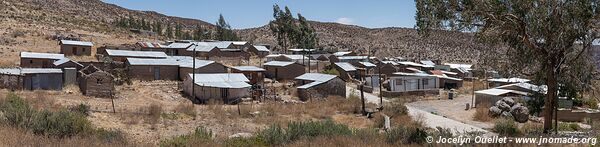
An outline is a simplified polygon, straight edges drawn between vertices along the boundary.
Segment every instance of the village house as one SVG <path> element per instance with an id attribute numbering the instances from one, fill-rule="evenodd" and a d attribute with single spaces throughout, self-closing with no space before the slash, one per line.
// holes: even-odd
<path id="1" fill-rule="evenodd" d="M 232 49 L 228 48 L 226 49 L 219 49 L 219 53 L 220 54 L 216 55 L 219 59 L 232 59 L 237 60 L 241 59 L 245 60 L 249 60 L 250 56 L 250 54 L 242 49 L 238 49 L 234 48 Z"/>
<path id="2" fill-rule="evenodd" d="M 108 57 L 110 60 L 118 62 L 126 62 L 128 57 L 129 58 L 139 58 L 158 59 L 165 59 L 168 57 L 164 52 L 150 51 L 138 51 L 120 50 L 116 50 L 106 49 L 105 52 L 105 57 Z"/>
<path id="3" fill-rule="evenodd" d="M 384 75 L 386 76 L 390 76 L 399 71 L 398 67 L 397 66 L 398 64 L 396 62 L 392 61 L 383 61 L 377 65 L 381 67 L 377 67 L 375 70 L 379 75 L 379 72 Z M 380 70 L 382 71 L 379 71 Z"/>
<path id="4" fill-rule="evenodd" d="M 0 70 L 0 80 L 2 80 L 0 86 L 2 88 L 6 88 L 16 90 L 62 90 L 63 84 L 63 72 L 61 69 L 45 68 L 5 68 Z"/>
<path id="5" fill-rule="evenodd" d="M 91 55 L 93 44 L 92 42 L 77 41 L 69 40 L 62 40 L 59 42 L 60 48 L 60 53 L 65 55 L 68 56 L 91 56 Z"/>
<path id="6" fill-rule="evenodd" d="M 20 67 L 25 68 L 50 68 L 55 67 L 54 62 L 65 58 L 66 57 L 62 54 L 42 53 L 26 52 L 21 52 L 20 55 Z"/>
<path id="7" fill-rule="evenodd" d="M 137 42 L 136 45 L 137 50 L 142 51 L 158 51 L 163 52 L 168 55 L 171 56 L 177 56 L 181 50 L 185 50 L 186 49 L 193 44 L 189 43 L 172 43 L 169 45 L 164 45 L 159 43 L 145 42 Z"/>
<path id="8" fill-rule="evenodd" d="M 115 84 L 114 79 L 115 79 L 113 75 L 107 72 L 103 71 L 92 65 L 90 65 L 79 71 L 80 76 L 79 83 L 79 87 L 82 94 L 88 96 L 108 98 L 115 94 L 115 90 L 114 86 Z"/>
<path id="9" fill-rule="evenodd" d="M 439 81 L 439 86 L 445 89 L 457 89 L 463 86 L 463 80 L 458 78 L 451 77 L 446 75 L 446 73 L 450 73 L 450 72 L 439 70 L 432 70 L 429 72 L 433 75 L 438 77 Z"/>
<path id="10" fill-rule="evenodd" d="M 313 54 L 318 50 L 316 49 L 288 49 L 288 53 L 294 55 L 301 55 L 306 54 L 304 55 Z"/>
<path id="11" fill-rule="evenodd" d="M 215 100 L 221 100 L 225 103 L 238 103 L 240 98 L 250 97 L 250 89 L 251 85 L 246 82 L 250 82 L 243 74 L 239 73 L 222 73 L 220 74 L 195 74 L 195 81 L 193 78 L 194 74 L 189 74 L 183 83 L 184 85 L 184 91 L 187 95 L 191 96 L 193 101 L 198 102 L 206 102 L 212 99 Z"/>
<path id="12" fill-rule="evenodd" d="M 417 94 L 415 95 L 430 94 L 439 94 L 439 89 L 438 91 L 439 86 L 438 77 L 424 73 L 412 73 L 396 72 L 389 78 L 388 89 L 389 93 L 382 93 L 386 96 L 410 95 Z"/>
<path id="13" fill-rule="evenodd" d="M 247 50 L 248 52 L 252 53 L 260 58 L 264 58 L 272 52 L 265 46 L 255 45 L 254 46 L 250 46 Z"/>
<path id="14" fill-rule="evenodd" d="M 426 65 L 413 62 L 409 61 L 401 61 L 396 63 L 400 64 L 398 65 L 399 69 L 399 72 L 413 72 L 409 70 L 408 69 L 410 68 L 420 70 L 433 70 L 435 66 L 430 65 Z"/>
<path id="15" fill-rule="evenodd" d="M 135 79 L 144 81 L 159 80 L 178 80 L 179 74 L 179 63 L 172 59 L 158 59 L 136 58 L 127 58 L 126 64 L 129 77 Z"/>
<path id="16" fill-rule="evenodd" d="M 458 64 L 448 63 L 444 63 L 444 65 L 449 66 L 450 70 L 448 71 L 458 73 L 456 76 L 458 78 L 464 79 L 468 78 L 472 78 L 472 76 L 473 76 L 471 72 L 472 68 L 472 65 L 468 64 Z"/>
<path id="17" fill-rule="evenodd" d="M 305 73 L 305 66 L 302 65 L 295 62 L 274 61 L 269 61 L 271 62 L 268 62 L 263 65 L 266 71 L 265 77 L 273 79 L 278 80 L 291 80 L 298 76 L 299 76 Z"/>
<path id="18" fill-rule="evenodd" d="M 526 83 L 530 81 L 531 80 L 519 78 L 499 78 L 497 79 L 488 79 L 488 86 L 491 87 L 496 87 L 510 84 L 519 83 Z"/>
<path id="19" fill-rule="evenodd" d="M 168 58 L 175 60 L 179 65 L 179 79 L 184 81 L 188 74 L 192 73 L 194 71 L 198 74 L 201 73 L 227 73 L 227 71 L 228 67 L 220 63 L 214 61 L 208 60 L 202 60 L 196 59 L 195 62 L 195 69 L 196 70 L 191 70 L 194 69 L 194 62 L 192 57 L 184 56 L 172 56 Z"/>
<path id="20" fill-rule="evenodd" d="M 361 77 L 364 77 L 369 74 L 373 74 L 374 72 L 374 68 L 375 68 L 378 66 L 370 62 L 355 62 L 353 63 L 349 63 L 351 64 L 358 69 Z"/>
<path id="21" fill-rule="evenodd" d="M 231 68 L 231 72 L 234 73 L 241 73 L 245 75 L 249 80 L 249 83 L 253 85 L 258 84 L 264 83 L 265 73 L 266 70 L 265 69 L 253 66 L 235 66 Z"/>
<path id="22" fill-rule="evenodd" d="M 312 98 L 326 98 L 329 96 L 335 96 L 346 97 L 346 88 L 345 83 L 342 79 L 335 75 L 322 74 L 318 73 L 307 73 L 302 75 L 295 78 L 298 85 L 302 85 L 297 87 L 298 95 L 301 101 L 305 101 Z"/>
<path id="23" fill-rule="evenodd" d="M 345 62 L 337 62 L 333 64 L 333 66 L 338 72 L 341 78 L 346 81 L 350 81 L 353 79 L 357 79 L 361 78 L 359 74 L 359 72 L 352 64 Z"/>

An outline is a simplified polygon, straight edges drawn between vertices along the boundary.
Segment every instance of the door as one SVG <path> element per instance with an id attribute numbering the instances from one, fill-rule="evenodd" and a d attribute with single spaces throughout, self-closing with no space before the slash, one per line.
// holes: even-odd
<path id="1" fill-rule="evenodd" d="M 420 89 L 418 88 L 419 82 L 417 79 L 409 79 L 411 80 L 406 80 L 406 85 L 407 83 L 406 91 L 414 91 Z"/>
<path id="2" fill-rule="evenodd" d="M 77 48 L 75 47 L 73 47 L 72 50 L 73 55 L 77 55 Z"/>
<path id="3" fill-rule="evenodd" d="M 154 67 L 154 80 L 160 80 L 160 67 Z"/>
<path id="4" fill-rule="evenodd" d="M 222 100 L 226 103 L 230 103 L 229 99 L 228 98 L 228 89 L 224 88 L 222 88 L 220 89 L 221 95 Z"/>
<path id="5" fill-rule="evenodd" d="M 37 75 L 33 75 L 31 78 L 31 82 L 32 82 L 31 86 L 31 90 L 41 89 L 41 85 L 40 80 L 41 78 L 39 74 L 35 74 Z"/>

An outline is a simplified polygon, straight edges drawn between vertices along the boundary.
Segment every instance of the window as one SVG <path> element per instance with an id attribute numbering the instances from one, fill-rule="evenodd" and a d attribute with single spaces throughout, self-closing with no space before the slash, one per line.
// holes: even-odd
<path id="1" fill-rule="evenodd" d="M 99 85 L 102 84 L 102 79 L 96 79 L 96 83 Z"/>
<path id="2" fill-rule="evenodd" d="M 33 64 L 33 60 L 29 60 L 29 63 L 32 64 Z"/>
<path id="3" fill-rule="evenodd" d="M 428 85 L 429 83 L 429 79 L 426 78 L 422 79 L 423 86 L 424 85 Z"/>
<path id="4" fill-rule="evenodd" d="M 396 79 L 395 81 L 396 85 L 403 85 L 403 80 L 401 79 Z"/>

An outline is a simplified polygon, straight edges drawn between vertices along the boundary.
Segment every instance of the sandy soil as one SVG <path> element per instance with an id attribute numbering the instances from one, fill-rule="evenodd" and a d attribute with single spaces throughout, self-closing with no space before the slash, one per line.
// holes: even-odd
<path id="1" fill-rule="evenodd" d="M 463 94 L 452 100 L 447 99 L 435 100 L 418 101 L 416 102 L 408 103 L 407 106 L 413 107 L 427 112 L 448 118 L 464 123 L 487 129 L 493 128 L 493 123 L 489 122 L 484 122 L 474 121 L 473 119 L 476 109 L 472 109 L 466 110 L 466 104 L 471 102 L 471 95 L 465 95 Z"/>

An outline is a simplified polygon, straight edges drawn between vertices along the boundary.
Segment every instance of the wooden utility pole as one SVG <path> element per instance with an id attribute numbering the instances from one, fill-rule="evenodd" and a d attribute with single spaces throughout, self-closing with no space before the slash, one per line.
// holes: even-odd
<path id="1" fill-rule="evenodd" d="M 362 105 L 362 111 L 363 115 L 366 115 L 367 114 L 365 106 L 365 102 L 364 91 L 364 84 L 361 82 L 359 86 L 361 95 Z"/>
<path id="2" fill-rule="evenodd" d="M 113 113 L 116 113 L 116 111 L 114 103 L 114 96 L 112 90 L 110 90 L 109 93 L 111 97 L 111 101 L 112 105 Z"/>

